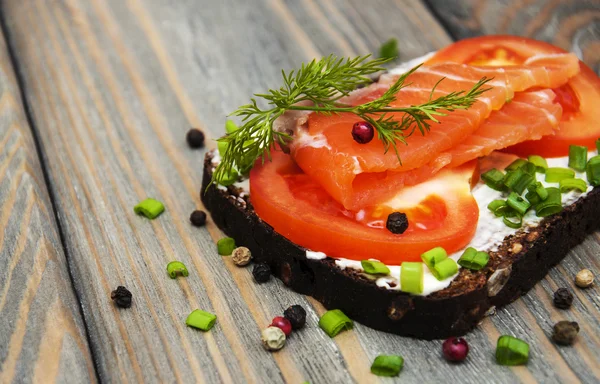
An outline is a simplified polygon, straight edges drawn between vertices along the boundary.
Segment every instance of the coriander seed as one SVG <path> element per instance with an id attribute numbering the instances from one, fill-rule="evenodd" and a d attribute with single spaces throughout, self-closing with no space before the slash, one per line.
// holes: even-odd
<path id="1" fill-rule="evenodd" d="M 552 338 L 557 344 L 566 345 L 571 345 L 574 341 L 580 329 L 578 323 L 569 321 L 560 321 L 554 325 L 553 329 Z"/>
<path id="2" fill-rule="evenodd" d="M 249 264 L 251 260 L 251 254 L 250 250 L 246 247 L 238 247 L 233 250 L 231 256 L 234 263 L 234 264 L 241 267 Z"/>
<path id="3" fill-rule="evenodd" d="M 582 269 L 582 270 L 578 272 L 575 278 L 575 284 L 580 288 L 586 288 L 590 287 L 593 283 L 594 279 L 594 276 L 592 272 L 588 269 Z"/>
<path id="4" fill-rule="evenodd" d="M 286 341 L 286 337 L 284 331 L 277 327 L 273 326 L 269 326 L 261 332 L 261 340 L 264 348 L 270 351 L 275 351 L 280 349 L 284 346 Z"/>
<path id="5" fill-rule="evenodd" d="M 556 307 L 560 309 L 567 309 L 571 307 L 574 298 L 572 293 L 568 289 L 564 288 L 559 288 L 554 294 L 553 302 Z"/>

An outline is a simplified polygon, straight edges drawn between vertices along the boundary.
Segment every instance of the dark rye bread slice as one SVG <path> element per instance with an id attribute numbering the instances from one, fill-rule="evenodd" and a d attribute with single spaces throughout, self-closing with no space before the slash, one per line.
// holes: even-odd
<path id="1" fill-rule="evenodd" d="M 336 266 L 333 259 L 314 260 L 306 258 L 306 250 L 281 236 L 255 214 L 248 196 L 232 185 L 225 190 L 209 185 L 213 169 L 211 151 L 205 157 L 201 198 L 218 227 L 236 240 L 236 245 L 250 248 L 255 261 L 268 263 L 274 275 L 295 291 L 312 296 L 329 309 L 340 309 L 354 320 L 376 329 L 401 335 L 425 339 L 435 339 L 462 335 L 475 327 L 489 311 L 512 302 L 524 294 L 546 275 L 549 270 L 563 259 L 571 248 L 580 243 L 587 235 L 600 227 L 600 188 L 596 188 L 583 198 L 568 206 L 560 213 L 546 218 L 536 227 L 507 237 L 497 252 L 490 252 L 490 262 L 483 271 L 473 272 L 463 268 L 449 287 L 426 296 L 416 296 L 379 287 L 365 274 L 349 268 L 342 270 Z"/>

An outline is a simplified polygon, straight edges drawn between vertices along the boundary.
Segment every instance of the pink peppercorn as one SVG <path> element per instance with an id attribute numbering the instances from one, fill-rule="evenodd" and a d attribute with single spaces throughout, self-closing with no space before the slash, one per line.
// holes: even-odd
<path id="1" fill-rule="evenodd" d="M 464 338 L 458 338 L 452 337 L 446 340 L 445 340 L 442 346 L 444 357 L 448 360 L 454 362 L 458 362 L 462 361 L 467 357 L 469 350 L 469 346 Z"/>
<path id="2" fill-rule="evenodd" d="M 354 124 L 352 130 L 352 137 L 356 142 L 361 144 L 365 144 L 369 142 L 373 139 L 374 135 L 374 129 L 372 125 L 364 121 L 359 121 Z"/>
<path id="3" fill-rule="evenodd" d="M 292 331 L 292 326 L 289 320 L 284 317 L 278 316 L 273 319 L 272 322 L 271 326 L 273 326 L 279 328 L 283 331 L 286 336 L 290 335 Z"/>

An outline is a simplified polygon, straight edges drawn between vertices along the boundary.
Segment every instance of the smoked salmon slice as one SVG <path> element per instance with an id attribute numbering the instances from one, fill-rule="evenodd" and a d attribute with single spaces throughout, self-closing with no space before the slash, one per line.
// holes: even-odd
<path id="1" fill-rule="evenodd" d="M 433 97 L 462 90 L 467 91 L 484 76 L 493 79 L 487 84 L 491 89 L 486 92 L 467 110 L 457 110 L 439 118 L 439 124 L 432 124 L 431 130 L 423 136 L 418 132 L 406 138 L 407 145 L 397 143 L 401 164 L 392 149 L 386 153 L 382 142 L 376 139 L 367 144 L 357 144 L 350 135 L 351 127 L 359 119 L 353 114 L 332 115 L 310 114 L 306 128 L 299 127 L 291 147 L 292 156 L 301 169 L 318 183 L 337 201 L 347 209 L 357 209 L 367 204 L 383 201 L 404 185 L 413 185 L 434 174 L 442 168 L 460 161 L 458 153 L 450 151 L 468 139 L 494 111 L 501 110 L 508 101 L 517 100 L 508 104 L 510 116 L 514 116 L 512 125 L 526 120 L 532 111 L 527 109 L 523 104 L 550 106 L 552 98 L 548 93 L 530 93 L 526 96 L 518 96 L 521 92 L 531 89 L 554 87 L 564 84 L 579 70 L 578 59 L 572 54 L 546 56 L 532 60 L 527 65 L 504 67 L 481 67 L 450 63 L 444 63 L 420 69 L 407 78 L 406 83 L 410 85 L 400 90 L 392 105 L 398 107 L 421 104 L 431 98 L 431 90 L 441 78 L 446 77 L 437 87 Z M 356 92 L 343 101 L 356 105 L 378 98 L 398 77 L 386 75 L 377 83 Z M 556 126 L 550 116 L 557 116 L 556 107 L 543 108 L 545 118 L 536 126 L 535 135 L 551 134 Z M 491 153 L 498 146 L 491 143 L 495 140 L 494 131 L 491 127 L 489 132 L 482 132 L 478 145 L 487 141 Z M 497 125 L 504 127 L 511 122 L 501 120 L 506 114 L 497 114 Z M 402 183 L 390 182 L 400 173 L 406 173 L 401 178 Z M 473 154 L 487 152 L 486 147 L 468 151 Z M 530 132 L 523 131 L 518 140 L 527 140 Z M 393 113 L 395 119 L 402 119 L 403 113 Z"/>

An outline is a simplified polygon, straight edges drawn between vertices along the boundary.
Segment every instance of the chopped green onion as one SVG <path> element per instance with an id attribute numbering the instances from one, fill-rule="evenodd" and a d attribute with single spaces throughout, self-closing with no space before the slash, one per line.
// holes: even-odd
<path id="1" fill-rule="evenodd" d="M 539 217 L 544 217 L 560 212 L 562 209 L 561 194 L 559 189 L 554 187 L 546 188 L 548 195 L 547 199 L 535 205 L 536 215 Z"/>
<path id="2" fill-rule="evenodd" d="M 148 198 L 137 204 L 134 208 L 134 212 L 137 214 L 141 214 L 150 219 L 154 219 L 160 215 L 165 209 L 163 204 L 159 201 L 152 198 Z"/>
<path id="3" fill-rule="evenodd" d="M 521 365 L 527 363 L 529 355 L 529 346 L 525 341 L 508 335 L 503 335 L 498 339 L 496 353 L 496 360 L 501 365 Z"/>
<path id="4" fill-rule="evenodd" d="M 588 151 L 587 147 L 574 145 L 569 145 L 569 157 L 568 166 L 571 168 L 581 172 L 586 169 L 587 157 L 587 151 Z"/>
<path id="5" fill-rule="evenodd" d="M 564 193 L 570 191 L 574 189 L 578 190 L 579 192 L 583 192 L 587 191 L 587 185 L 585 181 L 581 179 L 577 178 L 573 179 L 564 179 L 559 182 L 560 193 Z"/>
<path id="6" fill-rule="evenodd" d="M 488 204 L 487 208 L 495 214 L 495 216 L 499 217 L 503 216 L 503 211 L 507 208 L 509 208 L 505 200 L 497 199 L 498 200 L 494 200 Z"/>
<path id="7" fill-rule="evenodd" d="M 401 356 L 395 355 L 380 355 L 376 357 L 371 366 L 371 372 L 378 376 L 383 376 L 390 377 L 397 376 L 403 368 L 404 360 Z"/>
<path id="8" fill-rule="evenodd" d="M 443 259 L 447 258 L 447 254 L 444 248 L 440 247 L 436 247 L 422 254 L 421 257 L 422 261 L 426 264 L 429 269 L 432 270 L 436 263 L 443 260 Z"/>
<path id="9" fill-rule="evenodd" d="M 503 218 L 503 223 L 507 226 L 511 228 L 516 229 L 521 228 L 522 224 L 522 215 L 518 214 L 514 215 L 505 215 Z"/>
<path id="10" fill-rule="evenodd" d="M 481 174 L 481 178 L 487 186 L 495 190 L 501 191 L 505 189 L 504 182 L 503 184 L 504 177 L 504 173 L 500 171 L 495 168 L 493 168 Z"/>
<path id="11" fill-rule="evenodd" d="M 227 134 L 230 134 L 238 130 L 239 128 L 235 122 L 231 120 L 227 120 L 225 124 L 225 129 Z"/>
<path id="12" fill-rule="evenodd" d="M 338 309 L 333 309 L 335 310 L 330 310 L 324 313 L 319 320 L 319 327 L 322 329 L 332 338 L 339 334 L 342 330 L 349 330 L 353 328 L 353 324 L 352 320 L 347 317 L 342 311 Z"/>
<path id="13" fill-rule="evenodd" d="M 489 254 L 485 252 L 481 251 L 478 252 L 475 248 L 469 247 L 465 251 L 458 261 L 458 264 L 463 267 L 472 270 L 480 270 L 486 266 L 489 261 Z"/>
<path id="14" fill-rule="evenodd" d="M 419 294 L 423 292 L 423 263 L 419 262 L 403 262 L 401 265 L 401 290 L 404 292 Z"/>
<path id="15" fill-rule="evenodd" d="M 507 205 L 509 206 L 519 213 L 519 214 L 524 215 L 531 206 L 531 204 L 514 192 L 511 192 L 508 197 L 507 200 Z"/>
<path id="16" fill-rule="evenodd" d="M 389 58 L 393 59 L 398 57 L 399 53 L 398 48 L 398 44 L 397 39 L 393 38 L 390 38 L 390 39 L 381 45 L 379 51 L 379 57 L 382 58 Z"/>
<path id="17" fill-rule="evenodd" d="M 540 202 L 541 200 L 537 193 L 534 191 L 528 191 L 525 195 L 525 197 L 530 204 L 533 205 L 534 205 Z"/>
<path id="18" fill-rule="evenodd" d="M 600 185 L 600 156 L 593 156 L 588 162 L 586 168 L 586 172 L 587 180 L 590 185 L 596 186 Z"/>
<path id="19" fill-rule="evenodd" d="M 390 271 L 388 267 L 383 263 L 378 261 L 367 260 L 363 260 L 362 259 L 361 264 L 364 270 L 367 274 L 381 274 L 386 275 L 390 273 Z"/>
<path id="20" fill-rule="evenodd" d="M 505 168 L 505 171 L 514 171 L 522 167 L 527 161 L 523 159 L 519 158 L 514 161 L 509 165 Z"/>
<path id="21" fill-rule="evenodd" d="M 540 156 L 536 155 L 531 155 L 528 157 L 528 161 L 536 165 L 536 171 L 539 173 L 545 173 L 548 166 L 546 159 Z"/>
<path id="22" fill-rule="evenodd" d="M 527 161 L 520 169 L 529 174 L 533 176 L 535 176 L 537 169 L 536 165 L 534 163 Z"/>
<path id="23" fill-rule="evenodd" d="M 558 183 L 560 180 L 568 178 L 574 178 L 575 173 L 572 169 L 557 167 L 551 167 L 546 170 L 545 181 L 548 182 Z"/>
<path id="24" fill-rule="evenodd" d="M 219 255 L 226 256 L 227 256 L 231 255 L 236 246 L 234 238 L 226 237 L 225 238 L 221 238 L 217 243 L 217 248 Z"/>
<path id="25" fill-rule="evenodd" d="M 508 172 L 504 179 L 504 184 L 510 189 L 518 194 L 522 194 L 529 184 L 530 184 L 535 180 L 534 176 L 527 173 L 521 169 L 516 169 L 518 170 Z"/>
<path id="26" fill-rule="evenodd" d="M 203 331 L 207 331 L 211 329 L 216 321 L 217 316 L 208 312 L 197 309 L 188 315 L 186 321 L 186 325 L 199 329 Z"/>
<path id="27" fill-rule="evenodd" d="M 438 262 L 436 262 L 432 270 L 430 270 L 436 279 L 440 281 L 445 279 L 454 275 L 458 272 L 458 266 L 456 262 L 451 258 L 446 258 Z"/>
<path id="28" fill-rule="evenodd" d="M 189 273 L 186 267 L 182 262 L 178 261 L 173 261 L 168 263 L 167 267 L 167 271 L 169 275 L 172 279 L 176 278 L 178 274 L 184 277 L 188 277 Z"/>
<path id="29" fill-rule="evenodd" d="M 549 194 L 548 193 L 547 189 L 540 183 L 537 184 L 535 188 L 535 192 L 539 197 L 542 200 L 546 200 Z"/>

